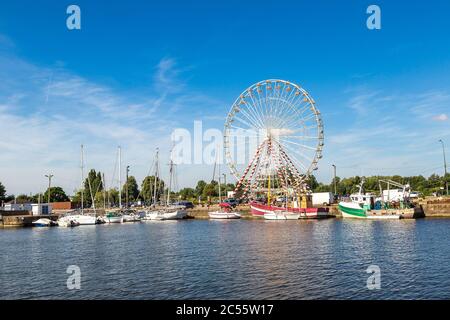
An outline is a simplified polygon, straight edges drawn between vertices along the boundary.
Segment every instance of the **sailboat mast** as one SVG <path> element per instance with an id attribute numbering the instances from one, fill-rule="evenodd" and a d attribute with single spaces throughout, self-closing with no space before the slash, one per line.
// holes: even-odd
<path id="1" fill-rule="evenodd" d="M 220 166 L 220 162 L 218 165 L 218 173 L 219 177 L 218 175 L 219 192 L 219 203 L 221 203 L 221 179 Z"/>
<path id="2" fill-rule="evenodd" d="M 159 148 L 157 148 L 156 153 L 155 161 L 155 165 L 154 188 L 153 202 L 154 206 L 156 206 L 156 202 L 157 188 L 157 181 L 159 177 L 158 170 L 159 169 L 158 166 L 159 166 L 158 162 L 159 152 Z"/>
<path id="3" fill-rule="evenodd" d="M 271 175 L 269 171 L 268 184 L 268 204 L 270 207 L 271 201 Z"/>
<path id="4" fill-rule="evenodd" d="M 173 167 L 173 162 L 171 158 L 170 161 L 170 170 L 169 168 L 170 173 L 169 180 L 169 184 L 167 196 L 167 206 L 169 206 L 170 202 L 170 196 L 172 183 Z"/>
<path id="5" fill-rule="evenodd" d="M 118 149 L 119 157 L 119 207 L 121 210 L 122 206 L 121 191 L 122 180 L 121 177 L 121 148 L 119 145 Z"/>
<path id="6" fill-rule="evenodd" d="M 83 214 L 84 208 L 84 190 L 83 186 L 84 174 L 84 162 L 83 149 L 83 145 L 81 145 L 81 155 L 80 159 L 81 163 L 80 169 L 81 167 L 81 182 L 80 186 L 81 194 L 81 211 Z"/>

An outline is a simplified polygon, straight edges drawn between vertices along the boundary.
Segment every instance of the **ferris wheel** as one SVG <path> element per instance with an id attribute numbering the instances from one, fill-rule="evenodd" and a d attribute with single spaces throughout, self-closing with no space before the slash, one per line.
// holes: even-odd
<path id="1" fill-rule="evenodd" d="M 272 177 L 272 185 L 276 187 L 293 188 L 298 192 L 305 192 L 305 180 L 317 167 L 318 162 L 321 157 L 324 143 L 324 136 L 322 119 L 313 99 L 306 90 L 295 84 L 284 80 L 273 79 L 259 82 L 249 87 L 235 100 L 226 119 L 224 129 L 224 144 L 225 158 L 231 172 L 238 181 L 236 190 L 240 187 L 247 192 L 264 189 L 268 177 Z M 244 164 L 238 161 L 244 149 L 249 155 Z"/>

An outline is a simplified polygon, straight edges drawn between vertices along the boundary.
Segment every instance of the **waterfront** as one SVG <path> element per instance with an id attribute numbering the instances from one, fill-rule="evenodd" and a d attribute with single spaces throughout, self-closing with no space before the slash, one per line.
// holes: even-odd
<path id="1" fill-rule="evenodd" d="M 287 222 L 256 220 L 220 221 L 196 220 L 89 226 L 74 228 L 17 228 L 0 229 L 0 252 L 2 269 L 0 275 L 0 299 L 244 299 L 450 299 L 449 259 L 450 253 L 450 219 L 431 219 L 388 221 L 367 221 L 332 219 L 317 221 L 291 221 Z M 67 290 L 66 283 L 68 276 L 66 270 L 69 265 L 78 265 L 81 269 L 81 290 Z M 365 283 L 370 275 L 365 271 L 369 265 L 378 265 L 381 270 L 381 290 L 368 290 Z"/>

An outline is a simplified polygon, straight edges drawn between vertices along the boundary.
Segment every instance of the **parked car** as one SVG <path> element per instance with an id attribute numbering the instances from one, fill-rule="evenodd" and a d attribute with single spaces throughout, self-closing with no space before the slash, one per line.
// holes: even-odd
<path id="1" fill-rule="evenodd" d="M 192 202 L 188 201 L 178 201 L 180 202 L 176 202 L 175 205 L 183 206 L 187 209 L 192 209 L 194 208 L 194 204 Z"/>
<path id="2" fill-rule="evenodd" d="M 239 201 L 233 198 L 227 198 L 229 199 L 225 199 L 223 202 L 223 203 L 227 203 L 233 207 L 237 206 L 239 203 Z"/>

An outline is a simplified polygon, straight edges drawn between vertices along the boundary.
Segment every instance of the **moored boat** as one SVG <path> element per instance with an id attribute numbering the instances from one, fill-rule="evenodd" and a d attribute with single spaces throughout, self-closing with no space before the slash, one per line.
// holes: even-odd
<path id="1" fill-rule="evenodd" d="M 351 195 L 349 201 L 343 201 L 339 202 L 338 206 L 343 218 L 370 219 L 378 219 L 382 220 L 389 219 L 397 220 L 402 218 L 404 214 L 415 210 L 407 205 L 405 207 L 396 209 L 386 207 L 382 209 L 382 201 L 376 201 L 374 194 L 368 193 L 363 193 L 364 178 L 360 184 L 358 193 Z M 409 203 L 405 197 L 405 203 Z"/>
<path id="2" fill-rule="evenodd" d="M 105 222 L 108 223 L 122 223 L 123 221 L 123 216 L 121 213 L 117 212 L 108 212 L 105 216 Z"/>
<path id="3" fill-rule="evenodd" d="M 31 223 L 35 227 L 48 227 L 56 225 L 57 224 L 53 221 L 47 218 L 41 218 Z"/>
<path id="4" fill-rule="evenodd" d="M 265 213 L 264 215 L 264 219 L 269 220 L 297 220 L 300 218 L 300 214 L 295 212 L 279 210 L 273 210 L 275 211 Z"/>
<path id="5" fill-rule="evenodd" d="M 212 219 L 240 219 L 242 215 L 236 212 L 230 212 L 212 211 L 214 212 L 209 212 L 208 214 L 211 220 Z"/>
<path id="6" fill-rule="evenodd" d="M 221 210 L 213 211 L 208 213 L 210 219 L 239 219 L 241 218 L 241 214 L 237 212 L 232 212 L 231 209 L 231 205 L 228 203 L 220 203 L 219 205 L 221 208 Z"/>
<path id="7" fill-rule="evenodd" d="M 313 207 L 307 208 L 294 208 L 290 207 L 286 208 L 272 205 L 263 204 L 256 202 L 251 202 L 250 204 L 251 212 L 253 216 L 258 216 L 262 217 L 267 213 L 273 213 L 274 211 L 278 211 L 282 210 L 299 214 L 299 219 L 314 219 L 329 218 L 330 216 L 328 208 L 319 207 L 317 208 Z"/>

